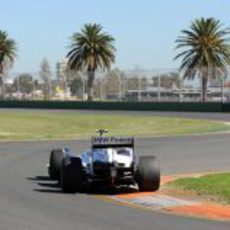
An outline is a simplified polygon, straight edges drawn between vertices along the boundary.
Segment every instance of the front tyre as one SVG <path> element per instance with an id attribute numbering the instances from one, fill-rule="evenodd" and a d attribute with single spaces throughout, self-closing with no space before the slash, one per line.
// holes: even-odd
<path id="1" fill-rule="evenodd" d="M 160 185 L 160 168 L 159 163 L 156 157 L 152 156 L 144 156 L 139 158 L 139 163 L 138 167 L 136 180 L 140 191 L 156 191 L 159 189 Z"/>
<path id="2" fill-rule="evenodd" d="M 55 149 L 51 151 L 50 155 L 49 166 L 49 170 L 48 170 L 50 178 L 53 180 L 60 180 L 60 174 L 62 163 L 63 157 L 63 153 L 62 149 Z"/>

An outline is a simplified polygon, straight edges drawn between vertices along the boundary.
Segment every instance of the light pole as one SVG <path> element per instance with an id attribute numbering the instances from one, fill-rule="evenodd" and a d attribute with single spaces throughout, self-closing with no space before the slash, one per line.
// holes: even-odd
<path id="1" fill-rule="evenodd" d="M 159 72 L 158 74 L 158 102 L 160 102 L 161 98 L 161 76 Z"/>
<path id="2" fill-rule="evenodd" d="M 32 84 L 33 88 L 32 97 L 34 101 L 35 99 L 35 89 L 36 91 L 35 86 L 35 80 L 36 79 L 32 78 Z"/>
<path id="3" fill-rule="evenodd" d="M 119 90 L 118 88 L 119 92 L 119 101 L 121 101 L 122 95 L 122 91 L 121 78 L 120 74 L 118 74 L 118 81 L 119 87 L 118 85 Z"/>
<path id="4" fill-rule="evenodd" d="M 140 103 L 141 99 L 141 82 L 140 75 L 138 75 L 138 100 Z"/>
<path id="5" fill-rule="evenodd" d="M 221 102 L 224 103 L 224 89 L 225 77 L 223 76 L 219 79 L 221 79 Z"/>
<path id="6" fill-rule="evenodd" d="M 18 75 L 17 80 L 17 98 L 19 101 L 20 97 L 20 79 Z"/>
<path id="7" fill-rule="evenodd" d="M 101 77 L 99 81 L 100 85 L 100 100 L 104 99 L 103 98 L 103 80 Z"/>
<path id="8" fill-rule="evenodd" d="M 85 94 L 85 84 L 84 77 L 81 77 L 82 81 L 82 99 L 84 102 Z"/>
<path id="9" fill-rule="evenodd" d="M 64 72 L 63 72 L 62 76 L 63 74 L 64 86 L 64 100 L 67 100 L 67 74 L 68 73 Z"/>

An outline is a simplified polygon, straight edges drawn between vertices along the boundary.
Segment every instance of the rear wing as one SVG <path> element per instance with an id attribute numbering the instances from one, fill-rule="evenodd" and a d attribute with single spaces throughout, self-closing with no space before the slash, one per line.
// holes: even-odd
<path id="1" fill-rule="evenodd" d="M 101 148 L 107 148 L 112 147 L 110 148 L 127 147 L 134 148 L 134 138 L 132 137 L 112 137 L 98 136 L 96 137 L 92 137 L 92 149 Z"/>

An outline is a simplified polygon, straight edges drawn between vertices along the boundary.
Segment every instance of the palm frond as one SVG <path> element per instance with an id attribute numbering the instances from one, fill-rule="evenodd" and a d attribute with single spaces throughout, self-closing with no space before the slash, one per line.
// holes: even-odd
<path id="1" fill-rule="evenodd" d="M 8 35 L 5 31 L 1 31 L 0 29 L 0 72 L 2 72 L 6 69 L 12 66 L 13 63 L 16 56 L 16 52 L 17 50 L 16 46 L 16 42 L 12 39 L 8 37 Z"/>
<path id="2" fill-rule="evenodd" d="M 203 70 L 208 70 L 209 75 L 215 78 L 227 72 L 227 67 L 230 63 L 230 46 L 228 42 L 230 41 L 229 34 L 230 36 L 230 28 L 224 28 L 220 21 L 213 18 L 200 18 L 193 21 L 189 29 L 181 31 L 181 35 L 176 39 L 176 49 L 183 49 L 175 57 L 174 59 L 183 59 L 179 70 L 183 71 L 185 78 L 192 78 L 197 75 L 203 73 L 207 76 L 207 72 Z M 218 68 L 218 71 L 214 70 Z"/>
<path id="3" fill-rule="evenodd" d="M 67 54 L 68 62 L 70 68 L 75 70 L 86 69 L 94 70 L 98 68 L 104 68 L 109 69 L 111 65 L 115 60 L 115 56 L 114 54 L 116 50 L 113 44 L 115 39 L 110 35 L 102 31 L 103 27 L 99 24 L 85 24 L 80 33 L 74 33 L 71 38 L 70 50 Z"/>

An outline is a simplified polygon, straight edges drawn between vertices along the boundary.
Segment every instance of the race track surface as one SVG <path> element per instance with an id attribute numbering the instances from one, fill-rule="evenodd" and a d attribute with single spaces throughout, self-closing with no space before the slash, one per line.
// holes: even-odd
<path id="1" fill-rule="evenodd" d="M 220 113 L 196 112 L 172 112 L 162 111 L 164 112 L 158 111 L 113 111 L 93 110 L 73 110 L 71 111 L 75 113 L 96 114 L 105 114 L 122 115 L 141 116 L 151 116 L 170 117 L 185 118 L 210 120 L 223 121 L 230 122 L 230 113 Z M 70 112 L 70 110 L 57 110 L 60 112 Z M 55 112 L 55 110 L 49 110 L 47 111 L 54 112 Z"/>
<path id="2" fill-rule="evenodd" d="M 0 143 L 0 230 L 86 230 L 178 230 L 230 230 L 230 223 L 212 221 L 176 216 L 139 209 L 130 207 L 122 206 L 99 199 L 93 194 L 62 194 L 56 183 L 49 180 L 47 176 L 46 163 L 48 162 L 49 152 L 52 148 L 57 147 L 70 146 L 76 153 L 90 146 L 88 141 L 79 141 L 61 142 L 39 142 L 17 143 Z M 136 140 L 136 151 L 141 155 L 153 154 L 158 156 L 161 162 L 162 174 L 167 175 L 209 171 L 218 170 L 230 170 L 230 135 L 224 134 L 219 135 L 160 138 Z"/>

